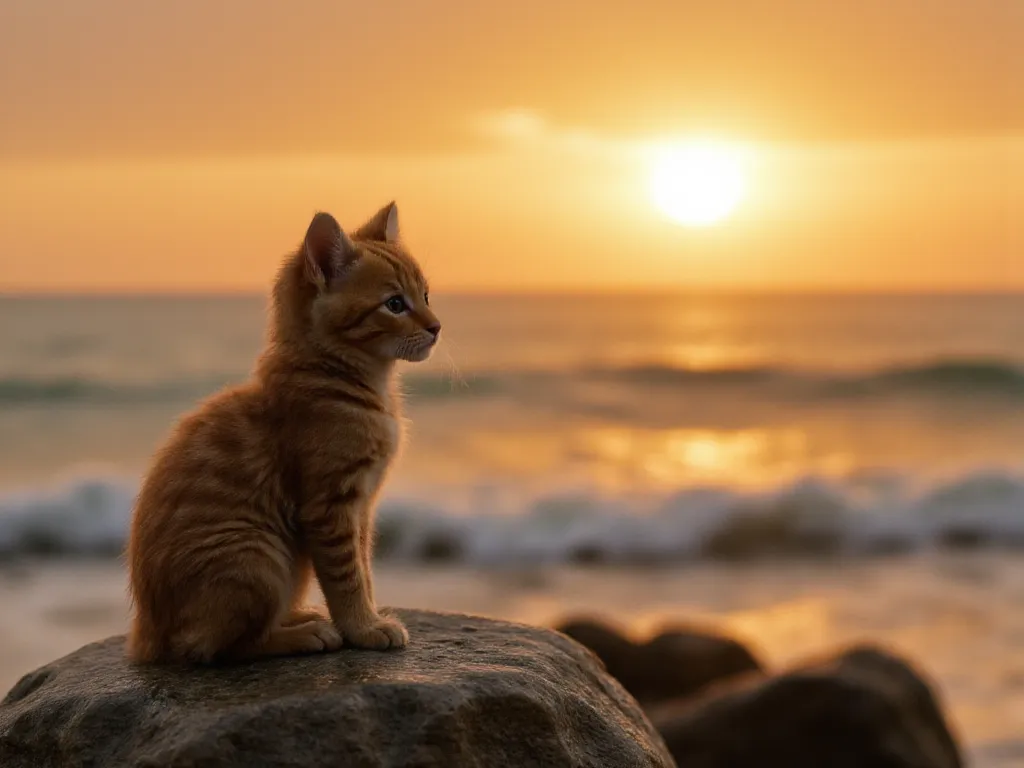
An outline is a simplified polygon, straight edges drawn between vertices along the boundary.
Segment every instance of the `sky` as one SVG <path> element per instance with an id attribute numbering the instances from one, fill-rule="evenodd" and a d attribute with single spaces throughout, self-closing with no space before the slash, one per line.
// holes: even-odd
<path id="1" fill-rule="evenodd" d="M 297 246 L 313 212 L 327 209 L 352 228 L 392 198 L 398 202 L 405 239 L 439 291 L 688 288 L 907 290 L 1024 290 L 1024 4 L 1018 0 L 736 0 L 732 2 L 565 0 L 298 0 L 290 5 L 266 0 L 184 0 L 162 4 L 129 0 L 3 0 L 0 17 L 0 291 L 248 291 L 265 289 L 280 258 Z M 653 205 L 649 188 L 656 146 L 711 138 L 742 159 L 746 193 L 732 213 L 713 227 L 684 227 Z"/>

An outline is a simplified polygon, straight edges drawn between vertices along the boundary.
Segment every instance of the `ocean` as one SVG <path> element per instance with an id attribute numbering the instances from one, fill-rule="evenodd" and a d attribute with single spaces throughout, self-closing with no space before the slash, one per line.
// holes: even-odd
<path id="1" fill-rule="evenodd" d="M 441 345 L 430 362 L 402 367 L 410 437 L 381 502 L 379 558 L 382 593 L 392 601 L 541 622 L 575 611 L 599 612 L 639 632 L 661 620 L 699 618 L 733 630 L 778 664 L 854 639 L 875 639 L 905 651 L 936 677 L 977 765 L 1024 765 L 1024 465 L 1024 295 L 664 295 L 437 296 L 433 301 L 444 326 Z M 263 341 L 266 307 L 263 297 L 139 297 L 0 297 L 0 557 L 2 622 L 0 688 L 51 653 L 70 651 L 94 631 L 121 631 L 124 615 L 124 580 L 118 561 L 138 477 L 177 416 L 217 388 L 246 378 Z"/>

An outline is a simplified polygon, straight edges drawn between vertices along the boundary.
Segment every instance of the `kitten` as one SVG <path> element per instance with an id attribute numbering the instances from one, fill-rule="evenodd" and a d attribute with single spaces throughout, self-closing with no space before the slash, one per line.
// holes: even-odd
<path id="1" fill-rule="evenodd" d="M 128 656 L 136 662 L 171 661 L 210 662 L 336 650 L 343 644 L 379 650 L 406 646 L 409 634 L 397 618 L 378 613 L 373 598 L 371 562 L 374 501 L 401 441 L 400 401 L 393 374 L 395 360 L 422 361 L 430 355 L 442 327 L 428 305 L 427 284 L 417 264 L 399 242 L 397 207 L 392 202 L 349 237 L 330 214 L 318 213 L 309 226 L 302 247 L 284 262 L 274 286 L 269 341 L 250 382 L 213 396 L 182 421 L 155 457 L 135 505 L 127 554 L 134 613 L 128 644 Z M 314 573 L 323 590 L 330 618 L 299 604 Z"/>

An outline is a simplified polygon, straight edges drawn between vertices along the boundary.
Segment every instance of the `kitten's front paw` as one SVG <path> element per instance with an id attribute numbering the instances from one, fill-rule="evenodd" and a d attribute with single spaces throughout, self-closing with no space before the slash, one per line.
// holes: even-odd
<path id="1" fill-rule="evenodd" d="M 408 643 L 409 637 L 408 632 L 399 619 L 389 616 L 378 616 L 369 624 L 353 627 L 346 627 L 344 634 L 346 643 L 354 647 L 375 650 L 382 650 L 404 648 Z"/>

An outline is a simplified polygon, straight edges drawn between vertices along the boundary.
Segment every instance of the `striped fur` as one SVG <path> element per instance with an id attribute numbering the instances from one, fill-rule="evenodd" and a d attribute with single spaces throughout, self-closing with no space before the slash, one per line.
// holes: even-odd
<path id="1" fill-rule="evenodd" d="M 396 359 L 426 360 L 441 329 L 429 305 L 424 275 L 397 239 L 397 210 L 392 202 L 350 236 L 326 213 L 314 217 L 301 248 L 284 262 L 275 283 L 268 343 L 250 382 L 217 394 L 182 419 L 154 459 L 135 505 L 127 556 L 134 613 L 128 644 L 129 657 L 136 662 L 179 661 L 202 663 L 335 650 L 343 644 L 378 650 L 405 646 L 409 636 L 398 619 L 378 613 L 373 600 L 371 564 L 374 501 L 401 443 L 400 400 L 392 373 Z M 329 617 L 301 605 L 312 577 L 316 576 L 325 594 Z M 406 306 L 397 313 L 396 296 Z"/>

